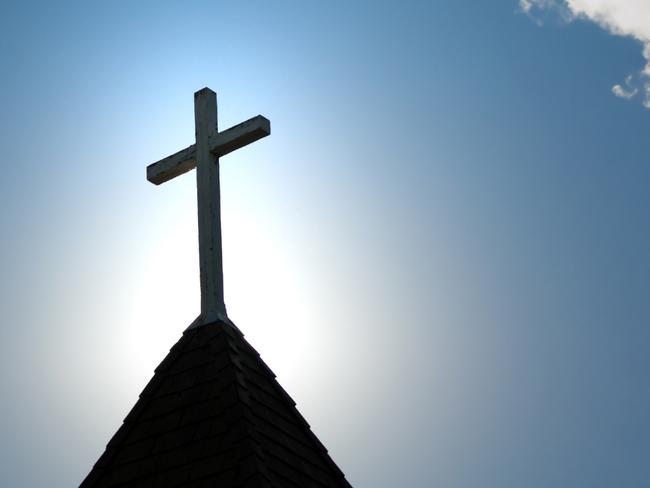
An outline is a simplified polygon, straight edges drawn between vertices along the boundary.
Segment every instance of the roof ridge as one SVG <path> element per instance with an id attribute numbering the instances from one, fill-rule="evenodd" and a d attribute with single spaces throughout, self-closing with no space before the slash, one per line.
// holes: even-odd
<path id="1" fill-rule="evenodd" d="M 179 358 L 180 352 L 179 344 L 184 340 L 184 334 L 170 349 L 168 354 L 154 370 L 154 374 L 145 386 L 138 398 L 135 404 L 127 414 L 122 423 L 116 432 L 107 443 L 105 451 L 102 453 L 90 472 L 80 485 L 79 488 L 86 488 L 97 482 L 106 474 L 103 468 L 107 466 L 113 459 L 118 452 L 115 448 L 124 441 L 137 425 L 130 420 L 136 421 L 155 397 L 148 394 L 160 386 L 162 378 L 158 373 L 165 369 L 169 368 L 172 362 Z"/>
<path id="2" fill-rule="evenodd" d="M 270 375 L 271 379 L 271 384 L 275 391 L 281 395 L 290 406 L 289 411 L 300 427 L 302 432 L 317 446 L 319 456 L 336 474 L 341 482 L 343 487 L 352 487 L 345 478 L 344 474 L 334 462 L 329 455 L 327 450 L 313 432 L 309 424 L 296 407 L 296 403 L 293 399 L 279 383 L 275 374 L 271 369 L 262 359 L 259 353 L 245 338 L 243 333 L 237 328 L 233 328 L 226 333 L 238 335 L 240 340 L 249 351 L 258 365 Z M 320 468 L 307 459 L 304 460 L 319 470 Z M 252 417 L 258 417 L 254 412 Z M 298 442 L 303 443 L 298 439 L 294 439 Z M 280 411 L 278 414 L 284 416 Z M 247 381 L 243 375 L 243 380 Z M 259 429 L 255 426 L 256 431 Z M 239 374 L 242 374 L 240 370 Z"/>
<path id="3" fill-rule="evenodd" d="M 245 385 L 247 381 L 243 374 L 242 367 L 236 356 L 234 356 L 233 351 L 229 349 L 228 354 L 230 360 L 235 369 L 235 374 L 237 378 L 235 385 L 236 393 L 240 400 L 236 408 L 240 410 L 247 423 L 248 436 L 245 438 L 251 445 L 251 449 L 258 460 L 258 467 L 261 473 L 269 488 L 275 488 L 266 466 L 266 454 L 262 448 L 258 438 L 259 434 L 252 418 L 254 416 L 249 405 L 250 399 L 248 397 L 250 393 Z M 236 345 L 232 343 L 233 340 L 232 333 L 239 335 L 239 338 L 248 344 L 244 337 L 243 333 L 235 327 L 229 330 L 225 328 L 224 332 L 228 336 L 229 346 L 233 349 L 237 349 Z M 246 391 L 242 390 L 246 387 Z"/>

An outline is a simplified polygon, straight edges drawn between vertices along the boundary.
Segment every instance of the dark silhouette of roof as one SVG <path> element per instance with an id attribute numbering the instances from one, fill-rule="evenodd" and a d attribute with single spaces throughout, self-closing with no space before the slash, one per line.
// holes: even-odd
<path id="1" fill-rule="evenodd" d="M 79 488 L 104 487 L 350 487 L 344 476 L 295 407 L 295 403 L 278 383 L 273 373 L 234 325 L 220 321 L 187 330 L 156 369 L 155 374 L 91 471 Z"/>

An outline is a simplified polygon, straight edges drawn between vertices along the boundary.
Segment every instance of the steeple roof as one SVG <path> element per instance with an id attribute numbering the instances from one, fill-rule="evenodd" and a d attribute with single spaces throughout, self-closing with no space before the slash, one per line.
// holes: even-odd
<path id="1" fill-rule="evenodd" d="M 79 487 L 261 487 L 351 487 L 296 408 L 293 401 L 276 380 L 275 376 L 237 328 L 228 321 L 217 321 L 206 325 L 188 329 L 157 368 L 153 377 L 93 468 Z"/>

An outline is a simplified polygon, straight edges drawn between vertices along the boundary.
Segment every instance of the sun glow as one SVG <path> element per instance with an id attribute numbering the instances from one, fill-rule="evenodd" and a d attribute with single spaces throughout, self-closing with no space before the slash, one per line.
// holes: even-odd
<path id="1" fill-rule="evenodd" d="M 275 236 L 258 215 L 239 210 L 226 215 L 224 226 L 228 231 L 224 252 L 226 303 L 229 315 L 280 379 L 290 381 L 296 379 L 298 367 L 311 348 L 315 347 L 314 322 L 311 311 L 310 301 L 301 282 L 295 263 L 279 246 Z"/>
<path id="2" fill-rule="evenodd" d="M 225 300 L 229 316 L 276 374 L 283 380 L 290 381 L 296 378 L 297 366 L 315 345 L 309 302 L 295 267 L 287 255 L 281 251 L 272 232 L 254 212 L 239 209 L 224 212 L 224 264 Z M 196 219 L 191 209 L 177 207 L 174 212 L 165 216 L 166 226 L 150 238 L 156 243 L 142 259 L 142 266 L 130 288 L 132 292 L 132 302 L 125 329 L 125 358 L 134 368 L 134 382 L 146 382 L 170 348 L 179 338 L 185 328 L 198 316 L 200 309 L 199 268 Z"/>
<path id="3" fill-rule="evenodd" d="M 149 253 L 142 258 L 142 266 L 132 287 L 133 298 L 126 331 L 126 351 L 133 366 L 140 374 L 150 376 L 155 368 L 163 359 L 172 345 L 179 339 L 183 331 L 199 313 L 200 305 L 198 258 L 196 220 L 190 212 L 181 219 L 176 212 L 163 233 L 154 236 L 155 245 L 149 247 Z"/>

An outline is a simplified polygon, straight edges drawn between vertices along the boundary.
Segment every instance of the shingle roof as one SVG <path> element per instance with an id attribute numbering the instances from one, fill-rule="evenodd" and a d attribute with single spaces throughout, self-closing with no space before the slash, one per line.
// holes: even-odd
<path id="1" fill-rule="evenodd" d="M 276 380 L 275 376 L 237 328 L 224 322 L 215 323 L 187 330 L 159 366 L 121 427 L 109 442 L 106 449 L 80 487 L 301 487 L 351 487 L 298 411 L 293 401 Z"/>

